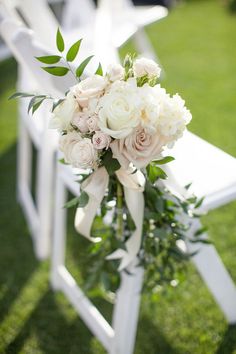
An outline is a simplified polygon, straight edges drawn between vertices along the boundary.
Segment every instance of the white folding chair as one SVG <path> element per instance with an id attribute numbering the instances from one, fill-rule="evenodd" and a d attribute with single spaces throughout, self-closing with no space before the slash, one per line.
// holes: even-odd
<path id="1" fill-rule="evenodd" d="M 24 211 L 34 242 L 36 256 L 40 259 L 48 258 L 50 250 L 50 237 L 52 226 L 52 217 L 51 213 L 52 203 L 52 185 L 54 162 L 54 154 L 57 147 L 57 138 L 55 132 L 49 132 L 47 128 L 47 122 L 48 114 L 45 107 L 45 111 L 37 111 L 33 120 L 28 118 L 26 101 L 19 101 L 19 123 L 18 146 L 18 166 L 17 189 L 18 199 Z M 33 92 L 38 90 L 42 92 L 49 92 L 57 97 L 62 93 L 66 92 L 68 88 L 74 84 L 74 79 L 70 75 L 64 79 L 51 77 L 41 69 L 39 64 L 34 58 L 37 54 L 38 56 L 48 54 L 50 50 L 42 48 L 36 43 L 29 48 L 28 43 L 22 43 L 22 47 L 17 49 L 13 43 L 11 38 L 23 23 L 24 19 L 30 27 L 34 28 L 40 36 L 36 37 L 43 42 L 44 47 L 54 46 L 56 30 L 58 25 L 44 0 L 40 0 L 35 4 L 27 0 L 0 0 L 1 21 L 13 18 L 13 21 L 5 22 L 1 27 L 1 33 L 5 41 L 20 64 L 17 87 L 18 91 L 24 91 Z M 32 143 L 38 153 L 37 170 L 36 203 L 34 200 L 31 191 L 32 167 L 31 169 L 32 151 Z M 83 46 L 83 56 L 91 54 L 90 47 Z M 39 19 L 38 13 L 43 14 L 46 24 Z M 96 60 L 92 68 L 94 71 L 97 66 Z M 99 51 L 105 46 L 101 44 Z M 46 34 L 48 28 L 50 35 Z M 40 26 L 43 27 L 42 33 Z"/>
<path id="2" fill-rule="evenodd" d="M 35 253 L 40 260 L 48 257 L 50 248 L 50 239 L 52 220 L 52 206 L 53 170 L 55 162 L 55 150 L 57 146 L 57 134 L 53 131 L 49 131 L 47 126 L 48 122 L 48 109 L 45 105 L 41 110 L 36 112 L 34 118 L 30 117 L 27 113 L 27 102 L 22 100 L 19 105 L 19 123 L 17 171 L 17 192 L 19 201 L 24 211 L 34 241 Z M 46 53 L 38 47 L 37 51 L 24 45 L 19 37 L 19 44 L 21 44 L 21 51 L 18 51 L 11 39 L 19 29 L 19 25 L 11 21 L 6 20 L 1 23 L 0 31 L 2 36 L 20 65 L 19 66 L 18 91 L 38 91 L 51 92 L 51 94 L 59 95 L 59 90 L 56 90 L 51 77 L 48 84 L 47 74 L 43 72 L 39 65 L 34 58 L 35 55 L 43 55 Z M 32 168 L 31 170 L 32 150 L 32 144 L 38 153 L 36 178 L 37 182 L 36 187 L 36 200 L 35 202 L 31 190 Z M 47 85 L 44 85 L 46 77 Z"/>
<path id="3" fill-rule="evenodd" d="M 156 60 L 158 59 L 146 34 L 144 28 L 148 25 L 161 19 L 167 16 L 168 10 L 162 6 L 134 6 L 131 0 L 118 0 L 114 1 L 106 0 L 98 0 L 98 9 L 102 12 L 107 13 L 112 24 L 111 31 L 112 45 L 118 49 L 129 39 L 133 37 L 138 51 L 141 54 Z M 62 19 L 62 25 L 65 29 L 74 30 L 81 24 L 86 24 L 92 28 L 94 23 L 96 9 L 92 0 L 66 0 L 65 8 Z M 84 18 L 83 11 L 87 14 Z"/>
<path id="4" fill-rule="evenodd" d="M 186 132 L 183 138 L 178 141 L 173 149 L 165 153 L 175 157 L 175 160 L 168 165 L 167 172 L 171 177 L 165 183 L 175 190 L 186 195 L 184 188 L 187 184 L 192 183 L 188 193 L 194 193 L 198 198 L 205 197 L 204 201 L 201 208 L 201 212 L 207 212 L 230 202 L 236 199 L 236 158 L 233 157 L 189 132 Z M 188 242 L 187 247 L 190 252 L 198 251 L 196 255 L 192 258 L 193 262 L 224 314 L 229 323 L 236 323 L 236 287 L 213 245 Z M 195 219 L 188 233 L 189 239 L 194 239 L 194 234 L 201 226 L 200 220 Z M 207 238 L 206 232 L 202 237 Z"/>

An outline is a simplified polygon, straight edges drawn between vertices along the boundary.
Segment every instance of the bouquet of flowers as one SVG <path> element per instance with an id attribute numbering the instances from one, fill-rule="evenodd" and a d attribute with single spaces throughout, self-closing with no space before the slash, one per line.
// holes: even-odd
<path id="1" fill-rule="evenodd" d="M 45 64 L 61 63 L 57 66 L 47 66 L 42 68 L 50 74 L 64 77 L 71 70 L 76 80 L 76 84 L 68 90 L 63 98 L 55 99 L 46 95 L 36 95 L 17 92 L 13 97 L 32 97 L 28 107 L 34 113 L 45 99 L 53 99 L 52 111 L 49 127 L 58 130 L 60 134 L 59 148 L 63 154 L 65 163 L 77 168 L 81 178 L 81 194 L 68 203 L 67 206 L 77 206 L 75 225 L 78 232 L 89 239 L 96 242 L 101 239 L 91 236 L 91 229 L 97 214 L 106 227 L 99 246 L 95 244 L 92 253 L 98 253 L 102 259 L 95 273 L 110 259 L 121 270 L 127 269 L 138 259 L 146 268 L 146 281 L 152 288 L 163 279 L 171 280 L 175 271 L 173 264 L 187 257 L 178 245 L 178 241 L 185 240 L 188 225 L 183 225 L 180 216 L 184 211 L 189 217 L 194 216 L 193 207 L 199 207 L 201 202 L 194 197 L 184 199 L 173 195 L 165 186 L 166 172 L 159 166 L 174 160 L 171 156 L 163 157 L 162 152 L 167 148 L 173 147 L 176 141 L 181 137 L 192 117 L 183 100 L 178 94 L 171 97 L 159 83 L 161 69 L 154 61 L 144 58 L 135 58 L 130 55 L 126 56 L 123 64 L 112 64 L 104 74 L 100 63 L 95 73 L 83 79 L 84 70 L 92 57 L 86 58 L 74 72 L 70 64 L 78 54 L 81 43 L 80 39 L 67 52 L 66 59 L 61 55 L 38 57 L 39 61 Z M 64 41 L 59 29 L 57 35 L 57 48 L 61 54 L 65 49 Z M 60 65 L 63 60 L 64 66 Z"/>

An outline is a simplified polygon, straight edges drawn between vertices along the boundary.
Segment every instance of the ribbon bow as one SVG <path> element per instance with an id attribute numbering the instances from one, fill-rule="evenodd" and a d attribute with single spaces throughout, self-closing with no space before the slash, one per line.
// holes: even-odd
<path id="1" fill-rule="evenodd" d="M 136 257 L 139 251 L 141 245 L 144 208 L 144 198 L 143 193 L 145 182 L 145 178 L 141 171 L 137 171 L 134 173 L 121 168 L 115 174 L 124 188 L 124 197 L 131 216 L 134 222 L 136 229 L 125 244 L 127 250 L 119 249 L 107 256 L 107 259 L 122 259 L 119 268 L 120 271 L 128 266 Z M 96 215 L 96 213 L 102 201 L 109 183 L 109 176 L 104 166 L 97 170 L 82 184 L 82 188 L 89 196 L 89 203 L 83 208 L 78 208 L 76 212 L 75 221 L 75 227 L 78 232 L 88 239 L 94 242 L 96 242 L 100 239 L 91 237 L 90 233 L 93 221 Z"/>

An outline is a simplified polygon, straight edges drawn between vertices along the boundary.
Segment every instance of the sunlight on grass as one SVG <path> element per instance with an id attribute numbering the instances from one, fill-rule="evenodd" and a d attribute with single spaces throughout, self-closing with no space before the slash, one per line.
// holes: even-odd
<path id="1" fill-rule="evenodd" d="M 48 286 L 47 282 L 48 276 L 47 272 L 42 271 L 46 269 L 42 263 L 31 276 L 27 282 L 18 294 L 15 300 L 12 304 L 6 316 L 1 323 L 0 342 L 0 352 L 4 352 L 7 347 L 17 336 L 26 323 L 37 306 L 42 297 L 44 296 L 47 290 Z"/>

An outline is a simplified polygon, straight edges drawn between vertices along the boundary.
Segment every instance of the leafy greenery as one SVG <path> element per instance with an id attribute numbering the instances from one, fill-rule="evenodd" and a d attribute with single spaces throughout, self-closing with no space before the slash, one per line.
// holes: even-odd
<path id="1" fill-rule="evenodd" d="M 112 176 L 116 170 L 117 170 L 121 167 L 117 159 L 116 159 L 112 157 L 112 153 L 110 149 L 103 155 L 102 160 L 102 162 L 107 171 L 110 176 Z"/>
<path id="2" fill-rule="evenodd" d="M 61 56 L 56 55 L 52 55 L 50 56 L 46 56 L 36 57 L 37 60 L 45 64 L 54 64 L 58 63 L 61 59 Z"/>
<path id="3" fill-rule="evenodd" d="M 79 51 L 82 39 L 79 40 L 73 44 L 69 50 L 68 51 L 66 56 L 66 60 L 69 62 L 72 62 L 76 57 Z"/>
<path id="4" fill-rule="evenodd" d="M 80 78 L 82 75 L 86 67 L 89 62 L 93 57 L 93 56 L 94 55 L 90 56 L 87 58 L 80 64 L 76 70 L 76 76 Z"/>
<path id="5" fill-rule="evenodd" d="M 98 67 L 95 73 L 97 75 L 103 76 L 103 71 L 101 63 L 99 63 Z"/>
<path id="6" fill-rule="evenodd" d="M 40 354 L 44 353 L 57 354 L 105 354 L 105 351 L 85 326 L 62 294 L 53 292 L 48 284 L 49 270 L 48 262 L 37 262 L 34 257 L 32 243 L 20 208 L 16 203 L 15 191 L 16 133 L 16 102 L 8 102 L 7 98 L 15 91 L 16 70 L 14 62 L 11 60 L 0 64 L 1 85 L 0 90 L 0 136 L 1 161 L 0 186 L 1 190 L 0 207 L 1 212 L 0 221 L 1 234 L 0 261 L 1 268 L 0 277 L 0 353 Z M 236 69 L 236 53 L 235 40 L 236 24 L 235 19 L 220 2 L 205 0 L 188 3 L 173 10 L 166 19 L 149 27 L 148 33 L 153 41 L 166 73 L 165 84 L 172 92 L 178 91 L 186 98 L 194 117 L 190 128 L 204 138 L 235 156 L 236 149 L 235 128 L 235 95 L 236 89 L 234 73 Z M 188 264 L 188 278 L 176 287 L 174 281 L 172 287 L 161 291 L 158 287 L 155 295 L 143 295 L 135 350 L 135 354 L 181 354 L 189 353 L 196 354 L 236 354 L 236 328 L 228 325 L 209 292 L 192 266 Z M 235 216 L 236 208 L 235 202 L 214 211 L 204 217 L 204 222 L 209 228 L 209 232 L 225 264 L 236 282 L 235 238 L 236 232 Z M 90 243 L 73 231 L 74 212 L 70 209 L 68 224 L 67 267 L 83 288 L 90 263 L 87 256 Z M 102 300 L 100 291 L 97 287 L 90 294 L 91 299 L 107 319 L 111 320 L 112 307 L 109 302 Z M 132 50 L 130 42 L 122 51 Z M 211 71 L 210 63 L 214 63 L 214 70 Z"/>
<path id="7" fill-rule="evenodd" d="M 57 49 L 61 52 L 63 52 L 65 47 L 64 40 L 61 33 L 59 28 L 58 27 L 56 38 Z"/>

